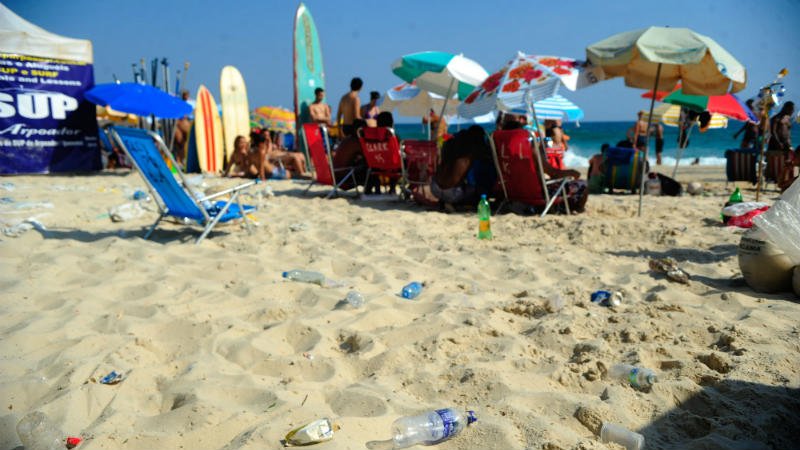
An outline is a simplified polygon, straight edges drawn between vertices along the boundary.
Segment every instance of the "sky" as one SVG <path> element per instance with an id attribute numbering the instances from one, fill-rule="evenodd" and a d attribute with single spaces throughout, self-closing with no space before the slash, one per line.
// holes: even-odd
<path id="1" fill-rule="evenodd" d="M 360 76 L 365 82 L 361 100 L 366 102 L 370 90 L 384 91 L 401 82 L 390 70 L 391 62 L 405 54 L 428 50 L 461 53 L 483 65 L 490 73 L 498 69 L 519 50 L 531 54 L 552 55 L 584 59 L 586 46 L 620 32 L 655 26 L 688 27 L 716 40 L 747 68 L 749 85 L 740 95 L 745 99 L 757 94 L 758 87 L 771 81 L 783 66 L 790 70 L 785 82 L 789 99 L 800 100 L 800 0 L 660 1 L 532 1 L 418 0 L 396 1 L 366 0 L 307 0 L 320 36 L 329 102 L 335 108 L 339 97 L 348 91 L 350 78 Z M 220 70 L 226 65 L 236 66 L 245 78 L 251 107 L 266 105 L 293 108 L 292 62 L 292 34 L 295 11 L 300 2 L 285 0 L 228 1 L 186 0 L 91 1 L 87 0 L 10 0 L 3 3 L 26 20 L 57 34 L 93 41 L 95 82 L 132 81 L 132 63 L 164 57 L 170 62 L 171 80 L 187 60 L 190 64 L 185 82 L 193 96 L 200 84 L 205 84 L 218 99 Z M 649 106 L 639 90 L 625 87 L 621 79 L 612 79 L 573 93 L 564 89 L 560 93 L 585 109 L 585 121 L 634 120 L 636 112 Z"/>

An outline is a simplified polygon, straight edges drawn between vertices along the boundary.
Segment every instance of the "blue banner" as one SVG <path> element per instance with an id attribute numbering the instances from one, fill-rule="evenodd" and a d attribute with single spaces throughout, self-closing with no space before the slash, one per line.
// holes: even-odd
<path id="1" fill-rule="evenodd" d="M 101 169 L 101 160 L 95 106 L 84 99 L 84 92 L 94 85 L 92 64 L 0 53 L 0 174 L 10 174 L 93 171 Z"/>

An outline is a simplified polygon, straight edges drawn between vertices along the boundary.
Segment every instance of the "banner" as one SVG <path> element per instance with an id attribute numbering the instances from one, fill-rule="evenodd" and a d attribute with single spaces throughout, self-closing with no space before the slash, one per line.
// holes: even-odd
<path id="1" fill-rule="evenodd" d="M 9 174 L 92 171 L 101 170 L 101 158 L 99 145 L 95 106 L 84 99 L 84 92 L 94 85 L 92 64 L 4 53 L 0 53 L 0 174 Z"/>

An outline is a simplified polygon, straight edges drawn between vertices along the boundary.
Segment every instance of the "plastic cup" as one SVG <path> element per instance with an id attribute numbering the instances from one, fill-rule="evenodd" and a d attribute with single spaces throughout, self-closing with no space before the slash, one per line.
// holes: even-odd
<path id="1" fill-rule="evenodd" d="M 619 425 L 604 422 L 601 429 L 600 435 L 602 442 L 613 442 L 621 445 L 628 450 L 639 450 L 643 449 L 645 440 L 643 435 L 629 430 Z"/>

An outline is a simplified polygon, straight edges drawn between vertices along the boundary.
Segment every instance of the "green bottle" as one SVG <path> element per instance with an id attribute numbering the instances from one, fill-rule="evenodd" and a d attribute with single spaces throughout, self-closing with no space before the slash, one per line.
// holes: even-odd
<path id="1" fill-rule="evenodd" d="M 478 239 L 492 239 L 492 234 L 490 222 L 491 212 L 490 206 L 485 194 L 483 194 L 478 205 L 479 231 L 477 235 Z"/>
<path id="2" fill-rule="evenodd" d="M 738 187 L 737 187 L 734 192 L 730 195 L 729 200 L 729 204 L 738 203 L 744 202 L 740 191 Z"/>

